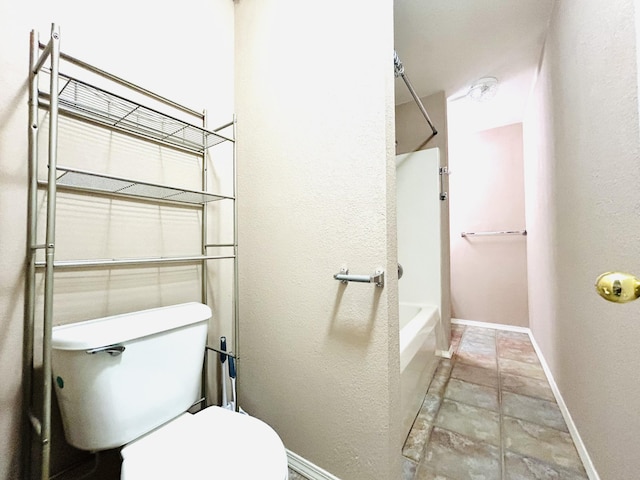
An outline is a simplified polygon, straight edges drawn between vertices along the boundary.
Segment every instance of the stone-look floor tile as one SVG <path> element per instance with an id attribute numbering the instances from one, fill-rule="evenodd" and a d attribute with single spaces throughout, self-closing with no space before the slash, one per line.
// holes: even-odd
<path id="1" fill-rule="evenodd" d="M 452 325 L 451 330 L 451 337 L 452 343 L 455 339 L 459 342 L 462 337 L 464 333 L 465 328 L 460 328 L 456 325 Z"/>
<path id="2" fill-rule="evenodd" d="M 451 325 L 451 330 L 452 336 L 458 334 L 462 335 L 461 334 L 466 330 L 466 326 L 464 325 L 453 323 Z"/>
<path id="3" fill-rule="evenodd" d="M 462 335 L 466 329 L 466 326 L 461 324 L 455 323 L 452 322 L 450 326 L 451 334 L 451 336 L 460 335 Z"/>
<path id="4" fill-rule="evenodd" d="M 495 329 L 480 327 L 470 326 L 466 326 L 465 331 L 465 336 L 478 336 L 489 337 L 496 338 L 496 331 Z"/>
<path id="5" fill-rule="evenodd" d="M 449 359 L 443 358 L 439 360 L 438 364 L 434 373 L 434 377 L 446 377 L 448 378 L 453 367 L 453 362 Z"/>
<path id="6" fill-rule="evenodd" d="M 445 476 L 441 474 L 437 473 L 433 470 L 426 464 L 422 463 L 418 467 L 417 473 L 414 480 L 455 480 L 450 477 Z"/>
<path id="7" fill-rule="evenodd" d="M 458 350 L 461 338 L 462 337 L 452 337 L 451 342 L 451 351 L 455 354 L 457 351 Z"/>
<path id="8" fill-rule="evenodd" d="M 495 388 L 498 388 L 498 379 L 497 372 L 494 370 L 469 365 L 457 362 L 451 372 L 451 377 L 454 378 L 472 383 L 483 385 Z"/>
<path id="9" fill-rule="evenodd" d="M 507 332 L 498 332 L 496 335 L 496 342 L 498 343 L 518 345 L 527 346 L 533 349 L 533 344 L 528 334 L 523 333 Z"/>
<path id="10" fill-rule="evenodd" d="M 467 327 L 464 332 L 462 336 L 462 340 L 469 339 L 475 339 L 479 341 L 491 342 L 495 344 L 496 338 L 495 330 L 492 330 L 488 328 L 474 327 Z"/>
<path id="11" fill-rule="evenodd" d="M 443 397 L 474 406 L 499 412 L 498 389 L 475 384 L 453 378 L 449 380 Z"/>
<path id="12" fill-rule="evenodd" d="M 500 357 L 499 356 L 498 361 L 500 372 L 508 374 L 536 378 L 546 380 L 546 376 L 540 364 L 533 364 Z"/>
<path id="13" fill-rule="evenodd" d="M 429 439 L 432 428 L 433 427 L 429 424 L 427 425 L 422 425 L 422 428 L 414 425 L 408 435 L 402 450 L 402 456 L 415 462 L 420 462 L 422 458 L 425 446 Z"/>
<path id="14" fill-rule="evenodd" d="M 530 341 L 515 340 L 507 337 L 502 337 L 497 339 L 497 351 L 499 357 L 506 358 L 527 363 L 538 364 L 539 362 L 537 355 Z"/>
<path id="15" fill-rule="evenodd" d="M 402 460 L 402 465 L 403 471 L 402 476 L 402 480 L 414 480 L 415 478 L 417 467 L 417 463 L 413 461 L 403 457 Z"/>
<path id="16" fill-rule="evenodd" d="M 507 339 L 518 340 L 523 342 L 527 342 L 531 343 L 530 336 L 526 333 L 522 332 L 518 332 L 503 330 L 497 330 L 496 334 L 497 340 L 503 339 Z"/>
<path id="17" fill-rule="evenodd" d="M 505 374 L 501 374 L 501 388 L 506 391 L 543 399 L 555 402 L 555 398 L 551 389 L 547 381 L 536 378 Z"/>
<path id="18" fill-rule="evenodd" d="M 489 328 L 475 327 L 467 327 L 464 331 L 463 338 L 475 338 L 479 339 L 484 338 L 485 340 L 495 342 L 496 338 L 496 331 Z"/>
<path id="19" fill-rule="evenodd" d="M 585 474 L 572 471 L 556 466 L 550 465 L 534 458 L 519 455 L 512 452 L 505 451 L 505 471 L 504 480 L 589 480 Z"/>
<path id="20" fill-rule="evenodd" d="M 428 393 L 426 394 L 417 417 L 416 421 L 420 420 L 429 423 L 433 423 L 440 407 L 442 397 L 438 395 Z"/>
<path id="21" fill-rule="evenodd" d="M 503 416 L 503 439 L 505 448 L 521 455 L 538 459 L 544 462 L 578 472 L 585 472 L 571 437 L 568 433 L 522 420 Z"/>
<path id="22" fill-rule="evenodd" d="M 472 355 L 487 356 L 497 358 L 495 345 L 487 345 L 469 341 L 468 343 L 463 339 L 458 349 L 457 354 L 466 353 Z"/>
<path id="23" fill-rule="evenodd" d="M 289 480 L 308 480 L 307 477 L 303 476 L 300 474 L 291 469 L 289 469 Z"/>
<path id="24" fill-rule="evenodd" d="M 466 351 L 459 349 L 454 355 L 456 361 L 470 365 L 488 369 L 497 370 L 497 359 L 495 355 L 483 355 L 476 353 Z"/>
<path id="25" fill-rule="evenodd" d="M 452 371 L 453 363 L 450 359 L 441 359 L 439 362 L 435 372 L 428 389 L 428 394 L 438 395 L 442 397 L 447 384 L 449 380 L 451 369 Z"/>
<path id="26" fill-rule="evenodd" d="M 425 455 L 424 462 L 429 469 L 443 476 L 458 480 L 501 480 L 501 468 L 500 449 L 484 442 L 479 442 L 459 434 L 442 429 L 434 427 Z M 431 478 L 424 475 L 419 471 L 416 479 Z"/>
<path id="27" fill-rule="evenodd" d="M 404 452 L 419 460 L 403 457 L 403 480 L 463 480 L 467 479 L 538 480 L 586 480 L 586 475 L 569 434 L 542 424 L 549 423 L 558 427 L 557 405 L 528 335 L 524 333 L 495 330 L 453 324 L 452 331 L 453 358 L 440 360 L 419 415 L 421 420 L 415 422 L 414 438 L 406 442 Z M 486 432 L 469 425 L 468 414 L 477 406 L 472 422 L 483 416 L 476 412 L 483 410 L 490 416 L 500 413 L 498 401 L 500 391 L 503 399 L 502 432 L 505 472 L 501 473 L 502 462 L 501 449 L 491 444 L 440 426 L 441 421 L 450 428 L 485 436 Z M 492 361 L 498 363 L 498 368 L 482 368 L 478 365 L 490 366 Z M 492 422 L 488 430 L 495 432 L 495 426 Z M 439 407 L 441 415 L 434 417 Z M 562 430 L 567 429 L 562 420 Z M 541 405 L 542 411 L 535 411 Z"/>
<path id="28" fill-rule="evenodd" d="M 451 327 L 451 337 L 460 337 L 463 335 L 466 328 L 465 327 L 460 325 L 452 324 Z"/>
<path id="29" fill-rule="evenodd" d="M 569 432 L 558 405 L 554 402 L 522 395 L 506 391 L 502 393 L 502 413 L 509 416 L 525 420 L 559 430 Z"/>
<path id="30" fill-rule="evenodd" d="M 471 337 L 465 334 L 462 338 L 459 345 L 458 352 L 465 351 L 471 353 L 496 356 L 496 345 L 494 337 L 478 336 L 473 336 Z"/>
<path id="31" fill-rule="evenodd" d="M 434 376 L 429 386 L 427 394 L 435 395 L 441 397 L 443 397 L 445 390 L 449 380 L 449 376 Z"/>
<path id="32" fill-rule="evenodd" d="M 432 424 L 424 422 L 416 418 L 403 447 L 402 452 L 403 456 L 416 462 L 420 462 L 422 458 L 425 446 L 429 439 L 432 429 Z"/>
<path id="33" fill-rule="evenodd" d="M 442 398 L 441 396 L 427 393 L 420 409 L 403 447 L 402 455 L 416 462 L 420 461 L 425 446 L 428 440 L 432 425 L 436 417 Z"/>
<path id="34" fill-rule="evenodd" d="M 496 335 L 496 340 L 497 344 L 502 344 L 506 345 L 519 346 L 523 348 L 528 348 L 533 350 L 533 344 L 531 340 L 527 334 L 523 333 L 498 331 Z"/>
<path id="35" fill-rule="evenodd" d="M 500 446 L 500 415 L 493 411 L 476 407 L 445 399 L 442 403 L 435 420 L 434 425 L 463 435 L 476 440 L 490 443 L 497 446 Z"/>
<path id="36" fill-rule="evenodd" d="M 457 353 L 460 354 L 465 353 L 471 355 L 476 355 L 486 357 L 496 357 L 496 345 L 494 339 L 490 337 L 480 337 L 480 336 L 469 338 L 465 335 L 460 344 Z"/>

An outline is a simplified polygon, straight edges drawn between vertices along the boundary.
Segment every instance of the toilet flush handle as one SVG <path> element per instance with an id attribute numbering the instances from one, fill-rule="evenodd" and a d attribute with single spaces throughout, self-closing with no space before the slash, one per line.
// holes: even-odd
<path id="1" fill-rule="evenodd" d="M 122 354 L 125 350 L 125 346 L 121 345 L 111 345 L 109 346 L 97 347 L 97 348 L 86 350 L 86 354 L 95 354 L 105 352 L 112 356 L 118 356 Z"/>

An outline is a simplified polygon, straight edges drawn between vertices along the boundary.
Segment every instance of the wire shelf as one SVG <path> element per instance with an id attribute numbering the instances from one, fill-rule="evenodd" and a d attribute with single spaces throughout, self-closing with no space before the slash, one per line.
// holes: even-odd
<path id="1" fill-rule="evenodd" d="M 125 196 L 184 203 L 197 205 L 219 200 L 233 198 L 200 191 L 195 191 L 132 180 L 85 171 L 58 166 L 57 170 L 64 172 L 57 177 L 56 185 L 72 189 L 86 190 Z"/>
<path id="2" fill-rule="evenodd" d="M 163 257 L 120 258 L 112 259 L 90 259 L 68 260 L 55 260 L 54 267 L 58 269 L 76 269 L 99 268 L 106 268 L 128 266 L 147 266 L 179 264 L 192 264 L 210 260 L 231 259 L 236 259 L 235 255 L 191 255 L 187 256 Z M 36 261 L 34 264 L 35 268 L 41 269 L 46 267 L 46 261 Z"/>
<path id="3" fill-rule="evenodd" d="M 200 153 L 208 148 L 223 142 L 233 140 L 222 135 L 199 127 L 139 104 L 66 75 L 58 74 L 62 85 L 59 94 L 59 104 L 60 112 L 73 115 L 94 122 L 111 129 L 119 130 L 158 142 Z M 40 92 L 41 98 L 48 98 L 47 94 Z"/>

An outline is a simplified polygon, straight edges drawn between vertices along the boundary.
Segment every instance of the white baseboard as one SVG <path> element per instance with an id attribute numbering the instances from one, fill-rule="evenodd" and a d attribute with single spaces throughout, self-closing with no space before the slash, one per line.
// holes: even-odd
<path id="1" fill-rule="evenodd" d="M 287 449 L 287 453 L 289 468 L 311 480 L 340 480 L 340 479 L 309 461 L 297 454 Z"/>
<path id="2" fill-rule="evenodd" d="M 549 367 L 543 354 L 532 333 L 530 328 L 470 320 L 456 319 L 451 318 L 451 323 L 469 326 L 472 326 L 525 333 L 528 335 L 537 354 L 559 408 L 563 416 L 577 451 L 582 461 L 586 472 L 590 480 L 600 480 L 599 476 L 578 431 L 577 427 L 574 422 L 555 381 Z"/>
<path id="3" fill-rule="evenodd" d="M 517 326 L 478 321 L 462 319 L 452 318 L 451 321 L 452 324 L 456 324 L 470 326 L 474 326 L 484 328 L 489 328 L 499 330 L 510 331 L 530 334 L 530 329 L 526 327 Z"/>

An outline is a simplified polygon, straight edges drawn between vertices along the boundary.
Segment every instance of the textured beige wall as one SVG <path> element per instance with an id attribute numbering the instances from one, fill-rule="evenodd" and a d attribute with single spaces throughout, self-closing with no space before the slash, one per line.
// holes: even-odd
<path id="1" fill-rule="evenodd" d="M 390 0 L 379 2 L 357 1 L 299 2 L 294 0 L 236 1 L 236 104 L 238 119 L 241 326 L 240 401 L 244 409 L 272 424 L 288 448 L 342 479 L 359 480 L 400 478 L 399 355 L 398 341 L 393 122 L 393 6 Z M 343 285 L 332 278 L 345 265 L 355 274 L 370 274 L 380 266 L 387 271 L 384 289 L 368 284 Z"/>
<path id="2" fill-rule="evenodd" d="M 116 0 L 98 11 L 90 13 L 84 1 L 58 2 L 0 3 L 0 192 L 0 373 L 4 381 L 0 393 L 0 479 L 19 479 L 22 340 L 27 179 L 27 86 L 30 30 L 36 28 L 46 43 L 52 20 L 60 25 L 63 51 L 197 109 L 208 108 L 211 126 L 228 122 L 233 112 L 233 4 L 224 0 L 215 1 L 185 0 L 178 9 L 166 10 L 151 2 L 131 2 Z M 93 201 L 64 193 L 60 198 L 57 258 L 100 257 L 199 253 L 197 245 L 185 239 L 187 233 L 198 233 L 198 220 L 192 210 L 160 208 L 144 202 L 109 201 L 97 196 Z M 56 279 L 55 324 L 129 310 L 199 299 L 197 267 L 183 267 L 114 270 L 110 272 L 80 271 L 63 274 Z M 119 175 L 198 188 L 194 182 L 199 166 L 191 160 L 167 149 L 137 146 L 126 137 L 104 135 L 98 131 L 62 120 L 59 164 L 78 165 Z M 54 454 L 59 453 L 61 431 L 54 433 Z M 54 466 L 64 465 L 66 459 L 55 457 Z M 109 220 L 104 211 L 114 213 L 113 220 Z"/>
<path id="3" fill-rule="evenodd" d="M 450 179 L 451 277 L 452 314 L 455 318 L 528 327 L 526 236 L 461 237 L 461 232 L 473 232 L 515 230 L 525 229 L 525 208 L 522 135 L 522 124 L 515 124 L 474 133 L 462 132 L 452 129 L 449 155 L 452 174 Z"/>
<path id="4" fill-rule="evenodd" d="M 593 285 L 597 275 L 610 269 L 640 273 L 638 233 L 640 229 L 640 170 L 638 166 L 640 147 L 638 104 L 637 26 L 634 21 L 636 1 L 620 0 L 610 2 L 565 0 L 557 3 L 533 100 L 525 123 L 527 194 L 527 221 L 530 228 L 529 247 L 530 320 L 533 334 L 540 345 L 601 479 L 635 479 L 640 469 L 637 434 L 640 429 L 640 384 L 638 377 L 640 330 L 638 303 L 619 305 L 608 303 L 596 295 Z"/>
<path id="5" fill-rule="evenodd" d="M 446 93 L 442 91 L 421 99 L 438 134 L 429 140 L 431 129 L 414 101 L 396 106 L 395 110 L 396 120 L 396 154 L 401 154 L 431 148 L 439 148 L 440 166 L 445 167 L 449 166 L 448 153 L 448 126 Z M 438 337 L 438 349 L 447 351 L 449 347 L 451 308 L 450 270 L 449 211 L 449 200 L 440 202 L 441 261 L 441 284 L 442 304 L 441 315 L 443 331 Z M 407 87 L 401 79 L 395 79 L 395 88 L 403 89 Z M 448 191 L 449 176 L 444 176 L 445 191 Z M 408 70 L 406 75 L 411 76 Z"/>

